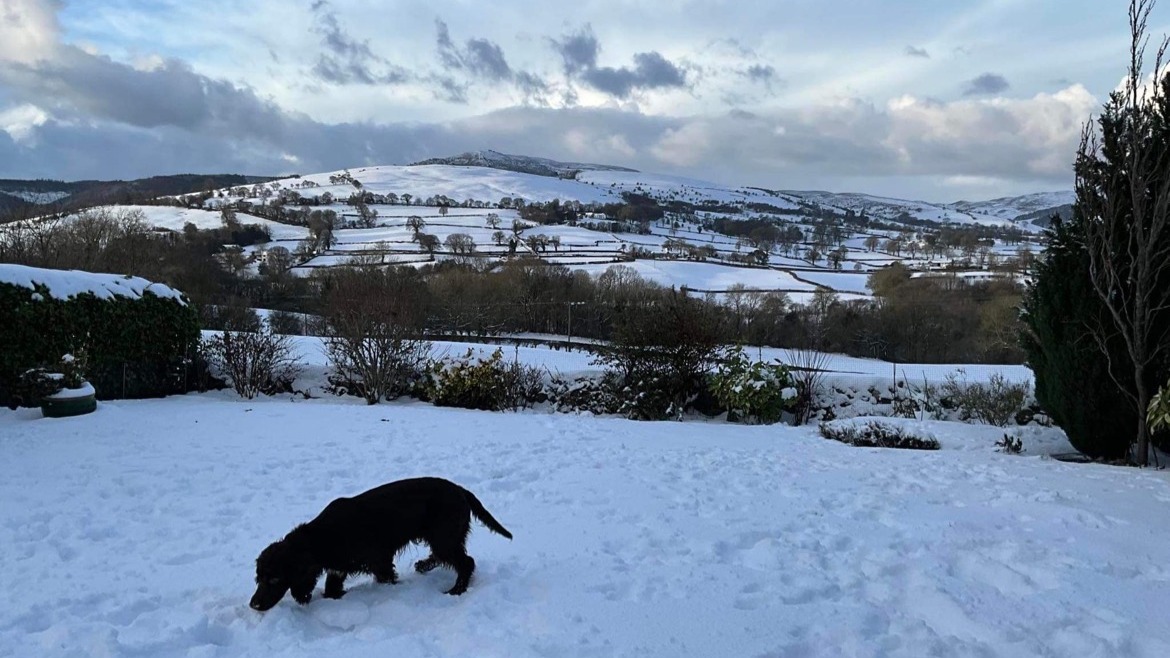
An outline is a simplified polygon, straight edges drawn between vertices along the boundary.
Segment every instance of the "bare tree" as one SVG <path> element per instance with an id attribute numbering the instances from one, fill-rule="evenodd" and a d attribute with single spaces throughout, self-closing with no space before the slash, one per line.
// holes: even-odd
<path id="1" fill-rule="evenodd" d="M 425 233 L 421 233 L 417 235 L 417 242 L 419 243 L 420 249 L 428 253 L 431 260 L 434 260 L 435 253 L 441 244 L 437 236 Z"/>
<path id="2" fill-rule="evenodd" d="M 326 350 L 332 370 L 331 383 L 339 388 L 362 397 L 370 404 L 399 396 L 406 391 L 413 377 L 424 364 L 431 345 L 422 339 L 422 331 L 427 313 L 426 289 L 416 272 L 407 268 L 388 270 L 381 268 L 340 268 L 327 276 L 325 310 L 330 335 L 326 340 Z"/>
<path id="3" fill-rule="evenodd" d="M 413 231 L 415 238 L 419 235 L 422 229 L 426 224 L 422 217 L 416 215 L 412 215 L 406 221 L 406 226 Z"/>
<path id="4" fill-rule="evenodd" d="M 476 246 L 474 240 L 470 235 L 463 233 L 453 233 L 448 235 L 443 244 L 453 253 L 459 255 L 466 256 L 474 254 Z"/>
<path id="5" fill-rule="evenodd" d="M 1122 90 L 1111 95 L 1100 118 L 1100 135 L 1091 123 L 1085 126 L 1076 162 L 1077 221 L 1081 223 L 1090 260 L 1090 280 L 1109 317 L 1092 331 L 1109 362 L 1110 377 L 1136 409 L 1138 421 L 1132 458 L 1138 465 L 1147 465 L 1150 455 L 1150 433 L 1146 413 L 1156 385 L 1150 381 L 1153 371 L 1170 347 L 1169 323 L 1158 318 L 1170 310 L 1170 151 L 1167 147 L 1170 104 L 1165 55 L 1169 40 L 1163 38 L 1155 60 L 1152 83 L 1144 85 L 1142 70 L 1148 38 L 1145 29 L 1155 0 L 1131 0 L 1129 14 L 1131 38 L 1129 71 Z M 1117 339 L 1124 344 L 1124 362 L 1108 346 Z"/>
<path id="6" fill-rule="evenodd" d="M 271 395 L 289 390 L 301 370 L 295 345 L 289 337 L 268 332 L 228 331 L 210 339 L 205 345 L 206 352 L 213 367 L 230 381 L 235 391 L 242 397 L 250 400 L 260 393 Z"/>

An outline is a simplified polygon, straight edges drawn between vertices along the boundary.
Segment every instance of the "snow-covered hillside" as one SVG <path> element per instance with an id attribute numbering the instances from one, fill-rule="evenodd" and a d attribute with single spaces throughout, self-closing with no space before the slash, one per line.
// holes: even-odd
<path id="1" fill-rule="evenodd" d="M 0 190 L 0 194 L 2 194 L 21 199 L 30 203 L 40 205 L 50 204 L 70 196 L 69 192 L 54 191 L 52 192 L 40 192 L 23 190 L 11 191 Z"/>
<path id="2" fill-rule="evenodd" d="M 1022 216 L 1028 215 L 1070 204 L 1075 201 L 1075 193 L 1071 191 L 1061 191 L 1031 194 L 1017 197 L 1006 197 L 980 202 L 970 202 L 962 201 L 948 205 L 958 211 L 992 216 L 1008 220 L 1016 220 Z"/>
<path id="3" fill-rule="evenodd" d="M 827 207 L 853 211 L 858 214 L 864 213 L 869 217 L 891 222 L 901 222 L 908 218 L 912 221 L 963 224 L 978 224 L 992 226 L 1010 226 L 1011 222 L 1006 219 L 988 214 L 918 201 L 910 201 L 863 194 L 819 192 L 788 192 L 794 196 Z"/>
<path id="4" fill-rule="evenodd" d="M 584 163 L 563 162 L 542 158 L 506 154 L 491 150 L 464 153 L 454 157 L 434 158 L 415 163 L 411 166 L 426 165 L 446 165 L 486 167 L 545 176 L 564 177 L 571 177 L 577 172 L 591 170 L 632 171 L 636 170 L 616 166 Z"/>

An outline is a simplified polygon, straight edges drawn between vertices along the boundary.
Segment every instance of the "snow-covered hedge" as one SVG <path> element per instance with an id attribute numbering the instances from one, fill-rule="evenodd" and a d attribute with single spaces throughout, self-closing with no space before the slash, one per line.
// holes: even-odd
<path id="1" fill-rule="evenodd" d="M 177 290 L 139 278 L 75 271 L 48 270 L 0 263 L 0 403 L 11 403 L 17 378 L 28 369 L 59 363 L 63 355 L 84 351 L 90 360 L 87 376 L 101 399 L 153 397 L 188 390 L 191 384 L 190 360 L 196 355 L 199 333 L 197 313 Z"/>

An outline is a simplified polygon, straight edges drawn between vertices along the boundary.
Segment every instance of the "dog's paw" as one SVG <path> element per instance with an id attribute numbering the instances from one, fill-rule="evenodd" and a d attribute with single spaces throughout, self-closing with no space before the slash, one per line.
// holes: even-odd
<path id="1" fill-rule="evenodd" d="M 434 559 L 428 558 L 416 562 L 414 566 L 415 569 L 418 573 L 423 574 L 427 573 L 435 569 L 439 565 Z"/>
<path id="2" fill-rule="evenodd" d="M 344 590 L 340 590 L 338 591 L 327 591 L 323 592 L 323 597 L 329 599 L 341 599 L 345 595 L 346 591 Z"/>

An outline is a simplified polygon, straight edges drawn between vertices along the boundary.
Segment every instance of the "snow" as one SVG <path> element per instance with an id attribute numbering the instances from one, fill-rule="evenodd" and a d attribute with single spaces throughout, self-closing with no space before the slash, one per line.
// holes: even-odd
<path id="1" fill-rule="evenodd" d="M 725 291 L 738 284 L 751 288 L 763 290 L 801 291 L 812 292 L 816 289 L 815 285 L 798 280 L 790 273 L 773 269 L 739 267 L 710 263 L 668 260 L 638 260 L 619 264 L 631 268 L 645 279 L 667 286 L 685 286 L 696 291 Z M 604 264 L 573 266 L 575 270 L 583 270 L 593 275 L 599 275 L 614 264 Z"/>
<path id="2" fill-rule="evenodd" d="M 89 292 L 100 299 L 111 299 L 115 297 L 138 299 L 149 293 L 161 298 L 170 298 L 185 304 L 181 293 L 165 285 L 151 282 L 139 277 L 125 276 L 69 270 L 51 270 L 11 264 L 0 264 L 0 282 L 30 289 L 37 285 L 45 286 L 50 296 L 62 300 Z"/>
<path id="3" fill-rule="evenodd" d="M 70 192 L 59 191 L 41 192 L 25 190 L 14 191 L 8 190 L 0 191 L 0 194 L 2 194 L 21 199 L 30 203 L 40 205 L 44 205 L 51 204 L 71 196 Z"/>
<path id="4" fill-rule="evenodd" d="M 818 438 L 814 427 L 744 427 L 715 422 L 645 423 L 587 416 L 472 412 L 408 403 L 374 406 L 336 401 L 237 400 L 225 392 L 157 400 L 109 402 L 85 418 L 41 419 L 37 410 L 0 411 L 0 566 L 7 596 L 0 598 L 0 655 L 29 656 L 437 656 L 1161 656 L 1170 655 L 1170 632 L 1161 618 L 1170 602 L 1169 528 L 1150 515 L 1150 505 L 1170 504 L 1170 475 L 1160 471 L 1064 464 L 1044 455 L 1069 449 L 1058 430 L 1023 429 L 1024 456 L 995 453 L 1002 429 L 946 423 L 922 424 L 943 446 L 933 453 L 855 448 Z M 315 599 L 303 608 L 287 599 L 264 615 L 247 608 L 257 552 L 333 500 L 396 479 L 419 475 L 444 476 L 468 487 L 516 537 L 511 543 L 476 526 L 467 546 L 479 565 L 469 593 L 457 598 L 441 594 L 454 578 L 447 570 L 419 576 L 408 567 L 425 549 L 412 549 L 399 560 L 402 583 L 390 587 L 357 578 L 342 601 Z"/>
<path id="5" fill-rule="evenodd" d="M 90 383 L 86 382 L 77 388 L 68 388 L 62 389 L 56 393 L 46 396 L 46 399 L 55 400 L 71 400 L 95 395 L 96 391 Z"/>

